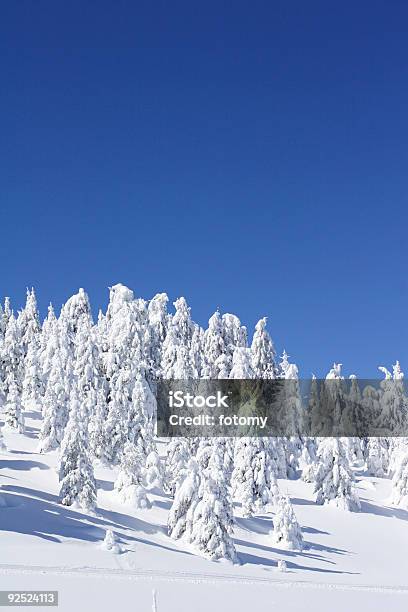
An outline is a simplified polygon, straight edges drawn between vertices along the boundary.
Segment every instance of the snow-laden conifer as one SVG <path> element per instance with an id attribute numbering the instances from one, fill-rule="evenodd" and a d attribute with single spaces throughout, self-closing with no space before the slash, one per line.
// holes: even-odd
<path id="1" fill-rule="evenodd" d="M 102 544 L 102 548 L 112 553 L 117 554 L 121 552 L 121 548 L 118 542 L 118 540 L 116 536 L 113 531 L 108 529 L 106 532 L 104 540 Z"/>
<path id="2" fill-rule="evenodd" d="M 375 437 L 371 437 L 367 439 L 365 450 L 367 474 L 378 477 L 384 477 L 388 474 L 389 456 L 388 442 L 385 438 Z"/>
<path id="3" fill-rule="evenodd" d="M 96 504 L 96 488 L 93 468 L 89 453 L 87 432 L 83 425 L 83 415 L 85 411 L 84 407 L 80 405 L 76 393 L 72 392 L 70 402 L 69 422 L 66 428 L 63 442 L 61 448 L 61 456 L 59 469 L 60 491 L 61 503 L 66 506 L 77 506 L 87 511 L 92 511 Z"/>
<path id="4" fill-rule="evenodd" d="M 212 454 L 206 469 L 200 469 L 195 459 L 190 460 L 185 478 L 177 490 L 173 504 L 169 514 L 168 523 L 169 535 L 175 539 L 182 539 L 196 548 L 205 556 L 213 560 L 225 559 L 232 561 L 236 561 L 236 553 L 231 537 L 233 521 L 231 503 L 229 499 L 225 477 L 222 466 L 222 458 L 218 444 L 214 442 Z"/>
<path id="5" fill-rule="evenodd" d="M 41 329 L 40 321 L 36 297 L 34 289 L 28 290 L 27 288 L 26 304 L 23 310 L 19 314 L 17 320 L 17 324 L 19 328 L 21 337 L 21 348 L 24 356 L 27 354 L 28 348 L 32 340 L 39 336 Z"/>
<path id="6" fill-rule="evenodd" d="M 22 412 L 21 398 L 19 390 L 11 374 L 10 378 L 6 381 L 8 389 L 7 397 L 5 407 L 5 425 L 6 429 L 15 430 L 20 433 L 24 433 L 25 428 L 23 410 Z"/>
<path id="7" fill-rule="evenodd" d="M 406 452 L 401 456 L 394 474 L 392 482 L 392 489 L 390 503 L 401 508 L 408 510 L 408 453 Z"/>
<path id="8" fill-rule="evenodd" d="M 341 440 L 337 438 L 325 438 L 320 442 L 318 450 L 318 467 L 315 474 L 315 483 L 316 503 L 321 505 L 328 504 L 333 505 L 345 510 L 354 511 L 360 510 L 360 501 L 355 489 L 353 472 L 350 468 L 346 454 Z"/>
<path id="9" fill-rule="evenodd" d="M 408 422 L 408 403 L 405 395 L 403 382 L 404 374 L 401 370 L 398 360 L 393 367 L 392 375 L 384 366 L 379 368 L 385 375 L 385 379 L 381 383 L 380 406 L 380 413 L 375 425 L 380 432 L 383 428 L 388 432 L 390 431 L 397 436 L 402 434 L 406 429 Z"/>
<path id="10" fill-rule="evenodd" d="M 119 474 L 115 482 L 115 491 L 122 503 L 140 509 L 150 508 L 151 505 L 148 499 L 144 485 L 144 458 L 140 449 L 134 443 L 127 442 L 124 447 L 121 459 Z"/>
<path id="11" fill-rule="evenodd" d="M 265 508 L 272 498 L 272 486 L 276 483 L 273 473 L 267 446 L 267 440 L 263 438 L 257 437 L 252 438 L 244 437 L 236 440 L 234 459 L 234 467 L 232 472 L 231 481 L 232 491 L 234 499 L 241 504 L 242 512 L 243 516 L 248 517 Z"/>
<path id="12" fill-rule="evenodd" d="M 272 340 L 266 328 L 267 319 L 265 317 L 260 319 L 256 325 L 251 347 L 252 367 L 256 378 L 265 379 L 273 379 L 277 377 L 276 354 Z"/>
<path id="13" fill-rule="evenodd" d="M 186 439 L 182 438 L 174 438 L 169 441 L 166 449 L 166 453 L 164 470 L 165 474 L 164 483 L 164 487 L 167 492 L 174 496 L 177 489 L 184 476 L 188 464 L 191 457 L 188 443 Z"/>
<path id="14" fill-rule="evenodd" d="M 41 409 L 42 398 L 44 391 L 43 375 L 42 374 L 40 362 L 40 343 L 38 338 L 34 336 L 29 343 L 27 353 L 24 364 L 24 375 L 22 387 L 22 402 L 25 408 L 29 408 L 32 407 L 37 410 Z"/>
<path id="15" fill-rule="evenodd" d="M 304 546 L 303 536 L 292 505 L 288 496 L 281 495 L 276 506 L 276 512 L 273 518 L 273 524 L 272 541 L 280 547 L 293 550 L 303 550 Z"/>

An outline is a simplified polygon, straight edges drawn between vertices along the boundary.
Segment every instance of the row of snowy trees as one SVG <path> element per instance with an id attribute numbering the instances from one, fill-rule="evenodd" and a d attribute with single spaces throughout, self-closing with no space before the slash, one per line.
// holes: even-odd
<path id="1" fill-rule="evenodd" d="M 99 462 L 116 468 L 115 494 L 124 503 L 139 508 L 150 508 L 149 489 L 162 488 L 174 498 L 168 521 L 169 536 L 188 542 L 209 558 L 235 560 L 236 554 L 231 535 L 236 511 L 247 517 L 259 512 L 274 510 L 272 539 L 280 545 L 299 549 L 303 547 L 302 533 L 289 498 L 280 492 L 278 479 L 301 477 L 314 485 L 317 504 L 329 503 L 353 511 L 361 508 L 354 484 L 354 464 L 364 462 L 369 473 L 376 476 L 394 475 L 393 503 L 407 505 L 408 458 L 406 440 L 390 438 L 312 438 L 299 435 L 288 438 L 255 438 L 173 439 L 168 442 L 165 457 L 159 457 L 154 434 L 155 384 L 158 379 L 235 378 L 286 379 L 294 382 L 288 386 L 286 402 L 291 408 L 282 418 L 292 418 L 294 426 L 302 417 L 297 368 L 284 353 L 279 363 L 264 318 L 258 322 L 250 346 L 246 329 L 235 315 L 215 313 L 204 330 L 192 320 L 189 307 L 183 297 L 175 301 L 173 315 L 168 310 L 168 297 L 160 293 L 149 301 L 135 298 L 132 291 L 120 284 L 111 288 L 108 308 L 94 323 L 88 296 L 82 289 L 65 303 L 58 317 L 51 305 L 41 325 L 34 290 L 28 291 L 25 308 L 15 316 L 7 298 L 0 308 L 0 407 L 6 428 L 24 434 L 25 415 L 33 410 L 42 411 L 39 452 L 59 452 L 60 499 L 63 505 L 77 505 L 89 511 L 95 509 L 97 496 L 93 465 Z M 384 369 L 385 380 L 380 390 L 370 389 L 364 398 L 359 397 L 358 385 L 351 381 L 350 397 L 356 400 L 338 408 L 346 412 L 364 400 L 375 408 L 378 419 L 403 419 L 406 399 L 394 381 L 403 381 L 398 362 L 391 373 Z M 327 379 L 342 380 L 340 365 L 334 364 Z M 312 383 L 310 402 L 317 401 Z"/>

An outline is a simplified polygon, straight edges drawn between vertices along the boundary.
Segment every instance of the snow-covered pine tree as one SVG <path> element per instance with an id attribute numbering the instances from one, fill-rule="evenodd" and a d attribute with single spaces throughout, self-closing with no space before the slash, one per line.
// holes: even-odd
<path id="1" fill-rule="evenodd" d="M 16 382 L 11 374 L 9 379 L 6 380 L 8 390 L 5 408 L 5 428 L 11 430 L 15 430 L 20 433 L 24 433 L 25 429 L 24 416 L 22 411 L 21 398 Z"/>
<path id="2" fill-rule="evenodd" d="M 174 539 L 184 539 L 190 543 L 194 516 L 194 511 L 199 499 L 199 492 L 201 477 L 197 461 L 193 458 L 188 460 L 187 468 L 184 472 L 185 476 L 175 491 L 174 501 L 169 512 L 168 521 L 168 534 Z"/>
<path id="3" fill-rule="evenodd" d="M 278 373 L 276 362 L 276 354 L 272 340 L 266 328 L 267 317 L 260 319 L 256 325 L 251 347 L 252 367 L 256 378 L 265 379 L 273 379 L 277 377 Z"/>
<path id="4" fill-rule="evenodd" d="M 223 325 L 221 316 L 218 310 L 210 317 L 208 324 L 208 328 L 205 330 L 203 338 L 203 370 L 202 374 L 203 378 L 214 379 L 218 379 L 220 370 L 219 365 L 219 358 L 226 353 L 226 349 L 223 336 Z"/>
<path id="5" fill-rule="evenodd" d="M 315 473 L 315 483 L 316 503 L 320 505 L 327 504 L 333 505 L 339 508 L 351 511 L 359 511 L 361 507 L 360 502 L 354 486 L 354 476 L 352 471 L 349 466 L 348 460 L 341 440 L 337 438 L 326 438 L 321 440 L 318 449 L 318 467 Z"/>
<path id="6" fill-rule="evenodd" d="M 114 465 L 120 463 L 124 447 L 128 439 L 128 426 L 127 421 L 132 402 L 131 381 L 130 371 L 122 370 L 115 377 L 110 387 L 110 395 L 108 405 L 108 412 L 104 428 L 104 438 L 102 462 Z"/>
<path id="7" fill-rule="evenodd" d="M 81 396 L 85 399 L 91 389 L 98 390 L 101 386 L 103 381 L 101 367 L 101 360 L 96 339 L 95 331 L 91 324 L 89 317 L 81 317 L 78 321 L 75 341 L 74 364 L 74 375 L 76 378 L 78 390 Z"/>
<path id="8" fill-rule="evenodd" d="M 53 330 L 44 353 L 44 359 L 43 363 L 46 368 L 46 385 L 44 397 L 42 401 L 43 411 L 43 419 L 39 436 L 39 452 L 48 452 L 59 447 L 63 439 L 69 415 L 69 403 L 71 390 L 73 386 L 73 365 L 72 354 L 69 347 L 67 336 L 63 329 L 56 326 Z"/>
<path id="9" fill-rule="evenodd" d="M 6 329 L 6 319 L 4 313 L 2 304 L 0 302 L 0 346 L 4 338 L 4 337 Z"/>
<path id="10" fill-rule="evenodd" d="M 405 448 L 405 453 L 401 454 L 392 482 L 392 489 L 390 503 L 401 508 L 408 510 L 408 454 Z"/>
<path id="11" fill-rule="evenodd" d="M 122 503 L 129 505 L 135 508 L 143 509 L 150 508 L 151 504 L 147 497 L 143 483 L 144 479 L 144 469 L 145 459 L 140 449 L 136 445 L 131 442 L 126 442 L 121 459 L 119 474 L 115 482 L 115 490 Z"/>
<path id="12" fill-rule="evenodd" d="M 22 387 L 22 401 L 23 405 L 26 409 L 32 407 L 37 410 L 41 409 L 42 403 L 42 398 L 44 391 L 43 377 L 42 376 L 40 361 L 40 342 L 38 337 L 34 336 L 33 337 L 28 344 L 27 354 L 25 358 L 24 377 Z"/>
<path id="13" fill-rule="evenodd" d="M 5 451 L 6 449 L 7 451 L 5 442 L 4 440 L 2 431 L 2 427 L 0 425 L 0 451 Z"/>
<path id="14" fill-rule="evenodd" d="M 270 455 L 267 448 L 267 439 L 256 437 L 253 438 L 243 437 L 236 440 L 234 456 L 234 466 L 231 478 L 231 483 L 233 498 L 241 504 L 243 516 L 249 517 L 265 508 L 272 499 L 272 489 L 276 482 L 270 460 Z"/>
<path id="15" fill-rule="evenodd" d="M 302 551 L 304 546 L 303 536 L 292 505 L 288 496 L 281 495 L 276 506 L 276 512 L 273 518 L 273 524 L 272 541 L 277 545 L 286 549 Z"/>
<path id="16" fill-rule="evenodd" d="M 191 365 L 193 372 L 193 376 L 199 378 L 203 378 L 203 372 L 204 362 L 203 351 L 204 331 L 199 325 L 194 325 L 194 329 L 189 352 L 189 361 Z"/>
<path id="17" fill-rule="evenodd" d="M 168 527 L 169 535 L 175 539 L 182 539 L 195 547 L 205 556 L 213 560 L 226 559 L 232 561 L 236 561 L 236 553 L 231 537 L 233 521 L 231 506 L 229 499 L 222 467 L 222 458 L 215 443 L 213 455 L 210 459 L 206 470 L 201 471 L 195 459 L 190 460 L 185 478 L 178 488 L 175 497 L 168 519 Z"/>
<path id="18" fill-rule="evenodd" d="M 191 457 L 187 439 L 183 438 L 172 438 L 167 445 L 164 470 L 164 488 L 170 495 L 174 496 L 178 487 L 184 478 L 189 461 Z"/>
<path id="19" fill-rule="evenodd" d="M 385 375 L 385 379 L 381 384 L 380 407 L 380 414 L 376 422 L 376 428 L 380 431 L 384 429 L 387 433 L 390 431 L 397 436 L 402 434 L 406 429 L 408 421 L 408 403 L 405 395 L 403 382 L 404 374 L 401 370 L 398 360 L 393 367 L 392 375 L 385 367 L 378 367 Z"/>
<path id="20" fill-rule="evenodd" d="M 193 527 L 190 542 L 199 549 L 201 553 L 213 560 L 225 559 L 233 562 L 237 560 L 235 548 L 231 537 L 234 522 L 233 517 L 232 505 L 229 495 L 224 466 L 223 445 L 215 438 L 210 441 L 212 450 L 206 469 L 201 470 L 201 482 L 198 496 L 199 500 L 194 510 Z"/>
<path id="21" fill-rule="evenodd" d="M 240 380 L 250 379 L 254 378 L 254 371 L 252 367 L 250 349 L 243 347 L 236 347 L 233 353 L 232 360 L 232 367 L 228 378 L 235 379 L 242 379 Z"/>
<path id="22" fill-rule="evenodd" d="M 162 347 L 167 334 L 167 330 L 169 322 L 169 316 L 167 311 L 168 297 L 166 293 L 162 293 L 154 296 L 148 305 L 148 317 L 149 343 L 146 349 L 146 358 L 147 364 L 151 371 L 154 379 L 160 374 L 160 367 L 162 355 Z"/>
<path id="23" fill-rule="evenodd" d="M 191 320 L 190 310 L 184 298 L 180 298 L 174 302 L 176 311 L 169 324 L 167 334 L 162 348 L 160 372 L 162 377 L 166 379 L 188 379 L 197 377 L 198 373 L 195 369 L 193 361 L 196 358 L 191 354 L 193 334 L 194 336 L 195 326 Z"/>
<path id="24" fill-rule="evenodd" d="M 145 468 L 145 476 L 146 488 L 151 489 L 157 487 L 161 489 L 163 486 L 163 469 L 160 458 L 156 450 L 152 450 L 149 454 L 146 459 Z"/>
<path id="25" fill-rule="evenodd" d="M 1 346 L 2 351 L 1 356 L 1 368 L 3 380 L 2 386 L 4 395 L 7 396 L 10 384 L 15 384 L 21 395 L 24 370 L 24 357 L 22 347 L 20 329 L 12 312 L 8 319 L 4 340 Z"/>
<path id="26" fill-rule="evenodd" d="M 367 473 L 372 476 L 380 477 L 384 477 L 388 474 L 389 455 L 388 444 L 386 438 L 374 437 L 369 437 L 365 447 L 365 454 Z"/>
<path id="27" fill-rule="evenodd" d="M 342 431 L 343 435 L 348 436 L 346 440 L 346 448 L 351 465 L 355 462 L 362 462 L 363 458 L 361 444 L 361 437 L 366 434 L 368 423 L 364 411 L 364 407 L 361 393 L 357 378 L 354 374 L 350 376 L 350 387 L 349 392 L 344 394 L 345 403 L 345 407 L 342 414 Z"/>
<path id="28" fill-rule="evenodd" d="M 18 314 L 17 323 L 20 331 L 21 341 L 21 348 L 24 358 L 27 354 L 28 348 L 32 340 L 39 337 L 41 330 L 40 320 L 35 293 L 33 287 L 30 292 L 27 288 L 26 303 L 25 308 Z"/>
<path id="29" fill-rule="evenodd" d="M 121 549 L 116 536 L 115 535 L 113 531 L 108 529 L 106 532 L 104 540 L 102 546 L 105 550 L 109 551 L 115 554 L 121 553 Z"/>
<path id="30" fill-rule="evenodd" d="M 280 402 L 281 408 L 278 415 L 278 419 L 284 431 L 293 434 L 282 439 L 282 443 L 285 449 L 286 467 L 286 477 L 292 479 L 296 479 L 299 468 L 299 460 L 302 450 L 302 441 L 299 434 L 305 429 L 303 408 L 301 402 L 298 377 L 298 369 L 296 365 L 289 362 L 289 357 L 285 350 L 281 358 L 280 368 L 281 376 L 285 381 L 282 386 Z"/>
<path id="31" fill-rule="evenodd" d="M 105 424 L 108 414 L 108 407 L 106 399 L 106 390 L 101 386 L 96 393 L 95 403 L 93 413 L 91 416 L 89 424 L 89 445 L 92 456 L 103 461 L 104 457 L 105 431 Z"/>
<path id="32" fill-rule="evenodd" d="M 80 321 L 87 319 L 92 326 L 92 316 L 89 298 L 83 288 L 80 288 L 77 294 L 74 295 L 63 305 L 59 319 L 59 324 L 67 333 L 69 344 L 73 352 L 75 348 L 75 337 L 79 327 Z"/>
<path id="33" fill-rule="evenodd" d="M 70 403 L 69 420 L 61 447 L 61 456 L 59 469 L 60 491 L 61 503 L 66 506 L 78 506 L 87 511 L 93 511 L 96 505 L 96 488 L 93 468 L 89 453 L 87 431 L 83 425 L 83 415 L 85 408 L 80 405 L 74 389 L 71 394 Z"/>

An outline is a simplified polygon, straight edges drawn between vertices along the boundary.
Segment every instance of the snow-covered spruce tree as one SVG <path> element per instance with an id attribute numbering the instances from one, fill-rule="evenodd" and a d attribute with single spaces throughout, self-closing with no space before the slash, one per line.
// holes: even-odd
<path id="1" fill-rule="evenodd" d="M 61 445 L 68 420 L 69 414 L 69 407 L 70 393 L 73 386 L 72 360 L 70 351 L 66 343 L 66 336 L 57 334 L 49 342 L 49 352 L 52 357 L 47 359 L 47 382 L 44 397 L 42 401 L 43 411 L 43 419 L 39 437 L 39 452 L 48 452 L 57 448 Z"/>
<path id="2" fill-rule="evenodd" d="M 363 390 L 362 397 L 363 411 L 370 423 L 375 423 L 380 415 L 380 403 L 379 399 L 380 395 L 377 389 L 370 385 L 366 385 Z"/>
<path id="3" fill-rule="evenodd" d="M 314 472 L 317 467 L 317 446 L 316 439 L 311 437 L 303 438 L 303 445 L 301 453 L 299 460 L 299 466 L 302 470 L 301 479 L 305 482 L 314 482 Z"/>
<path id="4" fill-rule="evenodd" d="M 0 451 L 4 451 L 7 450 L 6 445 L 4 440 L 2 431 L 2 427 L 0 425 Z"/>
<path id="5" fill-rule="evenodd" d="M 34 339 L 38 339 L 41 329 L 39 314 L 37 306 L 37 302 L 34 290 L 35 289 L 27 290 L 26 304 L 24 309 L 19 314 L 17 320 L 17 324 L 19 328 L 21 337 L 21 348 L 24 356 L 27 355 L 29 345 Z"/>
<path id="6" fill-rule="evenodd" d="M 162 348 L 160 372 L 162 377 L 166 379 L 188 379 L 197 377 L 198 373 L 195 369 L 194 363 L 197 357 L 191 353 L 192 347 L 192 341 L 196 327 L 191 320 L 190 310 L 184 298 L 180 298 L 174 302 L 176 311 L 169 324 L 168 331 Z"/>
<path id="7" fill-rule="evenodd" d="M 132 394 L 136 373 L 136 366 L 140 361 L 141 348 L 137 317 L 139 313 L 132 291 L 123 285 L 119 284 L 110 288 L 110 300 L 104 321 L 102 362 L 105 375 L 108 382 L 107 399 L 108 410 L 104 430 L 103 454 L 100 458 L 104 463 L 113 464 L 119 464 L 124 446 L 128 438 L 128 417 L 132 404 Z"/>
<path id="8" fill-rule="evenodd" d="M 94 407 L 93 411 L 90 418 L 88 430 L 89 430 L 89 445 L 92 456 L 99 460 L 103 460 L 104 456 L 105 432 L 105 424 L 108 414 L 108 407 L 106 399 L 106 393 L 104 388 L 99 388 L 96 393 Z"/>
<path id="9" fill-rule="evenodd" d="M 267 440 L 259 437 L 252 438 L 244 437 L 238 439 L 235 444 L 234 463 L 231 479 L 232 494 L 235 501 L 241 503 L 243 517 L 249 517 L 265 508 L 272 499 L 272 488 L 276 483 L 273 473 L 267 446 Z"/>
<path id="10" fill-rule="evenodd" d="M 183 438 L 173 438 L 168 442 L 166 449 L 166 453 L 164 469 L 164 487 L 167 492 L 174 496 L 178 487 L 184 478 L 191 456 L 187 439 Z"/>
<path id="11" fill-rule="evenodd" d="M 235 562 L 237 558 L 235 548 L 231 536 L 234 524 L 231 499 L 230 501 L 224 468 L 223 445 L 215 438 L 210 441 L 212 450 L 207 468 L 200 471 L 202 475 L 199 492 L 199 501 L 195 508 L 191 543 L 195 546 L 206 556 L 213 560 L 224 559 Z"/>
<path id="12" fill-rule="evenodd" d="M 203 372 L 204 362 L 203 351 L 204 331 L 199 325 L 194 325 L 194 329 L 191 341 L 191 347 L 190 345 L 189 355 L 190 361 L 194 375 L 198 378 L 203 378 Z"/>
<path id="13" fill-rule="evenodd" d="M 40 336 L 39 361 L 42 383 L 42 387 L 43 394 L 45 394 L 48 378 L 51 368 L 54 355 L 59 345 L 59 325 L 52 305 L 50 304 L 48 308 L 48 314 L 42 325 L 42 332 Z"/>
<path id="14" fill-rule="evenodd" d="M 403 509 L 408 510 L 408 454 L 405 448 L 405 453 L 401 455 L 401 456 L 394 474 L 392 482 L 392 489 L 390 503 Z"/>
<path id="15" fill-rule="evenodd" d="M 389 456 L 388 443 L 386 438 L 372 437 L 367 439 L 367 443 L 365 449 L 365 456 L 367 472 L 369 475 L 379 477 L 385 477 L 388 472 Z"/>
<path id="16" fill-rule="evenodd" d="M 77 506 L 87 511 L 93 511 L 96 504 L 96 488 L 92 463 L 89 455 L 87 431 L 83 425 L 83 414 L 85 410 L 80 404 L 74 390 L 70 399 L 70 414 L 61 449 L 61 456 L 59 469 L 60 491 L 61 503 L 66 506 Z"/>
<path id="17" fill-rule="evenodd" d="M 92 317 L 89 299 L 84 289 L 80 288 L 77 294 L 74 295 L 63 305 L 59 319 L 59 324 L 67 334 L 69 345 L 74 352 L 75 347 L 75 337 L 79 327 L 80 321 L 87 319 L 92 326 Z"/>
<path id="18" fill-rule="evenodd" d="M 197 461 L 192 457 L 188 462 L 187 467 L 184 471 L 184 477 L 175 491 L 174 501 L 168 515 L 168 534 L 174 539 L 184 539 L 190 543 L 195 508 L 199 500 L 199 492 L 201 477 Z"/>
<path id="19" fill-rule="evenodd" d="M 74 375 L 76 379 L 79 392 L 84 400 L 91 390 L 97 391 L 103 385 L 102 367 L 99 349 L 96 340 L 95 331 L 91 324 L 89 317 L 82 317 L 78 320 L 78 324 L 75 340 L 74 363 Z"/>
<path id="20" fill-rule="evenodd" d="M 276 506 L 276 512 L 273 518 L 273 524 L 272 541 L 279 546 L 286 549 L 302 551 L 304 547 L 304 543 L 302 533 L 289 497 L 281 495 Z"/>
<path id="21" fill-rule="evenodd" d="M 355 490 L 353 473 L 349 466 L 348 460 L 341 440 L 337 438 L 326 438 L 321 440 L 318 449 L 318 467 L 315 474 L 315 483 L 316 503 L 320 505 L 327 504 L 333 505 L 339 508 L 351 511 L 356 511 L 360 510 L 360 501 Z"/>
<path id="22" fill-rule="evenodd" d="M 112 530 L 106 530 L 106 532 L 104 540 L 102 545 L 103 549 L 104 549 L 111 552 L 115 554 L 117 554 L 121 552 L 121 548 L 119 544 L 118 543 L 117 538 Z"/>
<path id="23" fill-rule="evenodd" d="M 156 450 L 152 450 L 149 454 L 146 459 L 145 468 L 145 476 L 146 488 L 151 489 L 157 487 L 161 489 L 163 486 L 163 469 L 160 458 Z"/>
<path id="24" fill-rule="evenodd" d="M 4 338 L 4 337 L 6 329 L 6 321 L 4 313 L 2 304 L 0 302 L 0 346 Z"/>
<path id="25" fill-rule="evenodd" d="M 266 328 L 267 317 L 260 319 L 256 325 L 251 347 L 252 367 L 256 378 L 265 379 L 273 379 L 277 377 L 278 371 L 276 364 L 276 354 L 272 340 Z"/>
<path id="26" fill-rule="evenodd" d="M 223 336 L 223 325 L 221 316 L 218 310 L 210 317 L 208 324 L 208 328 L 205 330 L 203 338 L 203 368 L 202 377 L 210 379 L 215 379 L 219 378 L 220 369 L 219 364 L 219 358 L 226 353 L 226 349 Z"/>
<path id="27" fill-rule="evenodd" d="M 393 367 L 392 375 L 384 366 L 379 368 L 385 375 L 385 379 L 381 384 L 380 407 L 380 414 L 375 424 L 377 429 L 381 431 L 383 428 L 387 433 L 390 431 L 397 436 L 406 431 L 406 427 L 408 422 L 408 403 L 405 395 L 403 382 L 404 374 L 401 370 L 398 360 Z"/>
<path id="28" fill-rule="evenodd" d="M 252 379 L 255 377 L 251 361 L 251 354 L 249 349 L 242 347 L 236 347 L 233 353 L 232 360 L 232 367 L 229 376 L 230 379 Z"/>
<path id="29" fill-rule="evenodd" d="M 156 400 L 146 379 L 144 370 L 140 369 L 134 376 L 135 380 L 132 392 L 132 398 L 131 405 L 128 412 L 126 427 L 127 431 L 127 439 L 131 442 L 139 446 L 145 458 L 155 449 L 153 420 L 156 413 Z"/>
<path id="30" fill-rule="evenodd" d="M 36 409 L 41 409 L 42 402 L 42 398 L 44 391 L 43 377 L 42 376 L 40 361 L 40 343 L 38 338 L 34 336 L 29 343 L 26 357 L 25 358 L 24 377 L 22 387 L 22 402 L 25 408 L 32 407 Z"/>
<path id="31" fill-rule="evenodd" d="M 102 462 L 112 465 L 120 463 L 124 447 L 128 439 L 128 433 L 127 416 L 130 410 L 132 398 L 131 389 L 131 380 L 129 371 L 123 370 L 111 381 L 110 394 L 108 405 L 108 412 L 104 428 L 104 438 Z"/>
<path id="32" fill-rule="evenodd" d="M 115 490 L 122 503 L 141 509 L 150 508 L 151 504 L 147 497 L 145 489 L 143 485 L 143 476 L 145 459 L 140 449 L 134 443 L 127 442 L 124 447 L 120 465 L 120 470 L 117 478 L 115 482 Z"/>
<path id="33" fill-rule="evenodd" d="M 232 358 L 236 348 L 248 348 L 247 335 L 247 331 L 246 327 L 241 325 L 239 318 L 232 314 L 226 313 L 222 315 L 223 332 L 224 344 L 226 348 L 226 356 L 229 363 L 232 364 Z"/>
<path id="34" fill-rule="evenodd" d="M 10 299 L 9 297 L 5 297 L 4 302 L 4 307 L 1 309 L 0 314 L 0 338 L 4 339 L 8 323 L 11 316 L 12 312 L 10 304 Z"/>
<path id="35" fill-rule="evenodd" d="M 12 376 L 6 380 L 8 390 L 5 408 L 5 428 L 11 430 L 15 430 L 20 433 L 24 433 L 25 428 L 20 395 L 17 385 Z"/>
<path id="36" fill-rule="evenodd" d="M 1 356 L 1 366 L 3 381 L 3 392 L 6 397 L 10 384 L 16 384 L 19 393 L 21 394 L 24 370 L 24 357 L 22 349 L 21 337 L 20 330 L 12 312 L 8 319 L 4 340 L 1 346 L 2 351 Z"/>
<path id="37" fill-rule="evenodd" d="M 271 463 L 272 471 L 276 478 L 287 478 L 287 471 L 286 456 L 284 439 L 280 437 L 272 437 L 274 438 L 269 438 L 267 447 Z"/>
<path id="38" fill-rule="evenodd" d="M 299 467 L 299 460 L 302 450 L 302 441 L 300 437 L 300 432 L 304 431 L 304 413 L 301 403 L 298 376 L 298 367 L 294 364 L 290 363 L 286 351 L 284 351 L 281 360 L 280 367 L 281 377 L 286 380 L 282 386 L 280 401 L 281 408 L 278 414 L 278 419 L 284 431 L 293 434 L 282 439 L 282 443 L 285 449 L 286 467 L 286 477 L 292 479 L 296 478 Z"/>
<path id="39" fill-rule="evenodd" d="M 195 547 L 205 556 L 213 560 L 226 559 L 232 561 L 236 561 L 236 552 L 231 537 L 233 521 L 231 504 L 229 499 L 222 467 L 222 459 L 215 441 L 212 456 L 209 461 L 207 469 L 201 471 L 195 459 L 191 459 L 189 463 L 186 477 L 177 489 L 174 501 L 169 514 L 168 523 L 169 535 L 175 539 L 182 539 Z"/>
<path id="40" fill-rule="evenodd" d="M 171 321 L 171 325 L 175 331 L 181 345 L 189 349 L 191 345 L 191 342 L 194 331 L 194 325 L 191 319 L 191 310 L 184 297 L 180 297 L 174 302 L 175 312 Z"/>
<path id="41" fill-rule="evenodd" d="M 368 423 L 364 410 L 364 406 L 362 396 L 356 375 L 350 375 L 350 388 L 349 392 L 344 394 L 345 403 L 345 407 L 342 414 L 342 433 L 348 436 L 347 441 L 347 450 L 349 457 L 351 463 L 358 462 L 362 462 L 363 458 L 361 444 L 361 437 L 366 434 Z"/>
<path id="42" fill-rule="evenodd" d="M 162 347 L 167 334 L 167 330 L 169 321 L 169 316 L 167 311 L 168 297 L 166 293 L 162 293 L 154 296 L 148 305 L 148 319 L 149 341 L 146 347 L 146 361 L 148 366 L 151 371 L 154 379 L 159 375 L 162 355 Z"/>

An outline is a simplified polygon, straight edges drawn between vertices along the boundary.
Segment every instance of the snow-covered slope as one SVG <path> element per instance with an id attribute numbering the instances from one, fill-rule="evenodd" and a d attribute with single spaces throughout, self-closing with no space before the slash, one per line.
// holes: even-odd
<path id="1" fill-rule="evenodd" d="M 351 513 L 331 507 L 314 505 L 311 485 L 298 481 L 280 480 L 280 489 L 291 497 L 307 546 L 303 553 L 279 549 L 271 540 L 272 514 L 267 513 L 248 519 L 238 517 L 233 536 L 241 565 L 212 562 L 202 558 L 186 546 L 169 538 L 166 532 L 167 514 L 171 504 L 169 497 L 156 490 L 149 493 L 153 506 L 148 510 L 131 510 L 119 502 L 112 488 L 117 471 L 101 467 L 95 469 L 98 482 L 97 512 L 93 515 L 58 504 L 57 453 L 37 454 L 40 414 L 33 410 L 26 414 L 26 434 L 4 433 L 7 450 L 0 454 L 0 589 L 59 589 L 61 610 L 152 610 L 152 590 L 156 589 L 157 609 L 161 612 L 192 610 L 247 610 L 256 603 L 267 609 L 300 610 L 307 599 L 315 610 L 408 610 L 408 586 L 406 552 L 408 548 L 408 511 L 389 507 L 386 502 L 390 494 L 390 481 L 357 474 L 357 485 L 362 507 L 361 512 Z M 113 530 L 121 550 L 118 555 L 105 549 L 102 544 L 107 530 Z M 277 571 L 277 563 L 281 558 L 287 562 L 287 573 Z M 93 605 L 84 604 L 92 598 Z"/>

